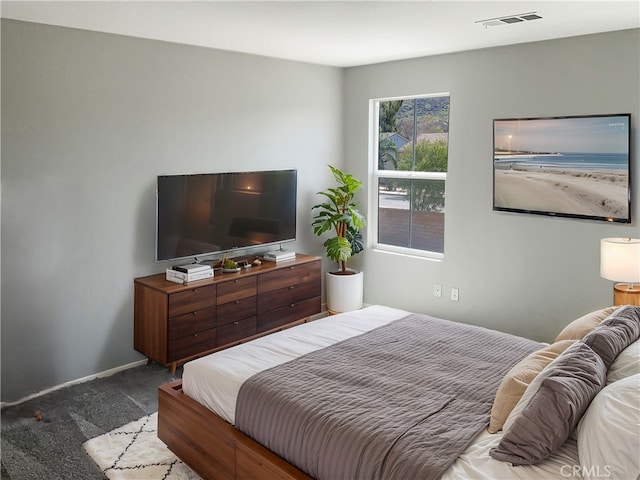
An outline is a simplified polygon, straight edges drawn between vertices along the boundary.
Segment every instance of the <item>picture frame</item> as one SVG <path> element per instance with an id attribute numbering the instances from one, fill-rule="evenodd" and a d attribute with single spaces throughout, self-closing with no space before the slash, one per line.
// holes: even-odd
<path id="1" fill-rule="evenodd" d="M 548 117 L 493 119 L 493 210 L 511 212 L 625 223 L 631 223 L 631 168 L 630 147 L 631 115 L 627 113 Z"/>

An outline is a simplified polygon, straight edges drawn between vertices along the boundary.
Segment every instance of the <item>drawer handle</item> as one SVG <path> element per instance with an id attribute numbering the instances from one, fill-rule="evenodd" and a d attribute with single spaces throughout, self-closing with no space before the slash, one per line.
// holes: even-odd
<path id="1" fill-rule="evenodd" d="M 293 302 L 290 306 L 290 308 L 295 308 L 296 304 L 294 303 Z"/>
<path id="2" fill-rule="evenodd" d="M 240 322 L 237 321 L 233 322 L 233 325 L 237 325 L 236 326 L 240 324 L 238 323 Z"/>
<path id="3" fill-rule="evenodd" d="M 237 300 L 233 303 L 238 304 L 241 302 L 238 300 Z"/>
<path id="4" fill-rule="evenodd" d="M 198 291 L 197 287 L 196 289 L 195 287 L 192 291 L 193 293 L 197 293 Z"/>
<path id="5" fill-rule="evenodd" d="M 192 335 L 195 337 L 198 337 L 198 333 L 196 333 Z"/>
<path id="6" fill-rule="evenodd" d="M 199 312 L 195 311 L 191 313 L 193 314 L 194 315 L 195 315 Z"/>
<path id="7" fill-rule="evenodd" d="M 236 283 L 237 285 L 238 281 L 237 279 L 233 281 L 235 282 L 233 283 Z"/>
<path id="8" fill-rule="evenodd" d="M 289 267 L 290 270 L 294 270 L 294 267 L 292 266 Z"/>
<path id="9" fill-rule="evenodd" d="M 290 288 L 288 289 L 292 290 L 296 287 L 292 285 L 288 287 Z"/>

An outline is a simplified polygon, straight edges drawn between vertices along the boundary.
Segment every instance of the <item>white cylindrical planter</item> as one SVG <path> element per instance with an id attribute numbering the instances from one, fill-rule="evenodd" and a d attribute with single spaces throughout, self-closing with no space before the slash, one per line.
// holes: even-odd
<path id="1" fill-rule="evenodd" d="M 327 308 L 330 312 L 339 313 L 361 309 L 363 304 L 363 272 L 359 272 L 351 271 L 355 273 L 348 275 L 340 275 L 326 272 L 326 286 Z"/>

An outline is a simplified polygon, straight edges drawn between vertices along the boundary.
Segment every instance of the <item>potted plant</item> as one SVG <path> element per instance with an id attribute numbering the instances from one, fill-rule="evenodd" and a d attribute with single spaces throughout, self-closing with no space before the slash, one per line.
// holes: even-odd
<path id="1" fill-rule="evenodd" d="M 316 235 L 321 236 L 328 232 L 334 234 L 323 243 L 328 257 L 338 263 L 338 271 L 327 272 L 326 283 L 327 308 L 333 312 L 341 312 L 359 309 L 362 305 L 363 291 L 363 273 L 347 268 L 347 262 L 351 257 L 364 249 L 361 231 L 366 225 L 366 218 L 358 209 L 354 199 L 355 193 L 361 188 L 362 183 L 350 174 L 346 174 L 333 166 L 329 165 L 338 186 L 317 193 L 325 197 L 326 201 L 312 207 L 312 211 L 317 211 L 312 223 L 313 230 Z"/>

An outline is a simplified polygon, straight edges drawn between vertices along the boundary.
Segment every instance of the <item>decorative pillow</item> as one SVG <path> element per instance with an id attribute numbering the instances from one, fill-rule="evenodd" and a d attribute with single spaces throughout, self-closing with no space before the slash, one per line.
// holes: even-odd
<path id="1" fill-rule="evenodd" d="M 640 478 L 640 373 L 618 381 L 604 388 L 594 399 L 579 423 L 577 430 L 578 452 L 584 480 L 606 478 L 633 479 Z"/>
<path id="2" fill-rule="evenodd" d="M 495 433 L 502 429 L 504 423 L 507 418 L 524 393 L 528 386 L 541 371 L 571 345 L 576 341 L 574 340 L 564 340 L 550 345 L 532 353 L 527 356 L 517 364 L 506 374 L 498 388 L 491 412 L 490 423 L 488 429 L 489 433 Z"/>
<path id="3" fill-rule="evenodd" d="M 607 384 L 609 384 L 633 375 L 640 374 L 640 340 L 636 340 L 619 354 L 609 368 L 607 375 Z"/>
<path id="4" fill-rule="evenodd" d="M 592 330 L 619 308 L 614 306 L 613 306 L 591 312 L 569 323 L 560 333 L 555 340 L 556 342 L 562 340 L 570 339 L 579 340 Z"/>
<path id="5" fill-rule="evenodd" d="M 505 423 L 505 432 L 498 446 L 490 450 L 490 454 L 494 459 L 518 465 L 534 464 L 545 459 L 562 445 L 577 425 L 582 415 L 592 400 L 605 384 L 606 378 L 606 368 L 601 358 L 587 345 L 578 340 L 547 366 L 531 383 L 520 401 Z"/>
<path id="6" fill-rule="evenodd" d="M 628 306 L 624 306 L 619 309 L 612 315 L 603 321 L 581 340 L 592 348 L 603 360 L 607 368 L 612 365 L 617 356 L 626 348 L 640 337 L 640 307 Z"/>

